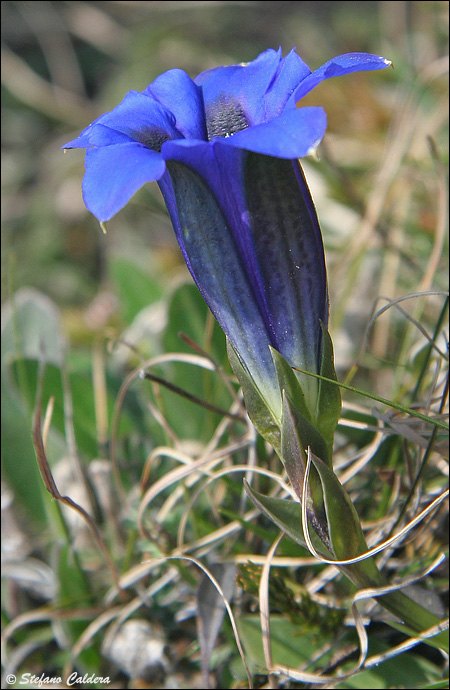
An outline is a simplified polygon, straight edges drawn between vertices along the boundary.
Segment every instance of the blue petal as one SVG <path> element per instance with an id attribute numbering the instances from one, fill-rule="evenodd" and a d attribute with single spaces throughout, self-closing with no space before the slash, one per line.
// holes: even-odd
<path id="1" fill-rule="evenodd" d="M 176 127 L 186 138 L 207 139 L 202 93 L 200 88 L 182 69 L 172 69 L 159 76 L 143 93 L 153 97 L 174 115 L 176 122 Z"/>
<path id="2" fill-rule="evenodd" d="M 299 101 L 302 98 L 320 83 L 326 79 L 347 74 L 356 71 L 368 71 L 386 68 L 392 64 L 390 61 L 380 56 L 364 53 L 349 53 L 334 58 L 327 62 L 304 79 L 295 91 L 288 104 L 289 105 Z"/>
<path id="3" fill-rule="evenodd" d="M 326 113 L 322 107 L 308 107 L 306 108 L 288 110 L 278 117 L 267 123 L 257 125 L 239 132 L 228 138 L 224 139 L 224 143 L 258 153 L 265 154 L 281 158 L 293 159 L 307 156 L 315 150 L 325 134 L 327 123 Z"/>
<path id="4" fill-rule="evenodd" d="M 245 64 L 217 68 L 202 73 L 195 78 L 195 83 L 199 85 L 202 89 L 208 127 L 209 136 L 217 136 L 216 127 L 210 133 L 211 125 L 225 115 L 227 120 L 229 114 L 234 115 L 240 109 L 246 122 L 243 126 L 251 126 L 265 121 L 265 106 L 264 97 L 276 74 L 281 60 L 281 50 L 275 51 L 270 49 L 262 53 L 252 62 Z M 238 130 L 232 129 L 228 134 Z"/>
<path id="5" fill-rule="evenodd" d="M 132 142 L 98 148 L 94 148 L 86 150 L 86 172 L 82 183 L 83 195 L 86 206 L 101 222 L 107 221 L 126 205 L 135 192 L 147 182 L 160 179 L 165 171 L 165 163 L 160 154 L 153 151 L 140 144 Z"/>
<path id="6" fill-rule="evenodd" d="M 65 144 L 62 148 L 66 149 L 81 148 L 90 148 L 93 146 L 108 146 L 116 144 L 131 142 L 134 140 L 131 137 L 110 128 L 102 124 L 98 124 L 97 121 L 90 125 L 75 139 Z"/>
<path id="7" fill-rule="evenodd" d="M 210 143 L 184 141 L 166 142 L 161 153 L 167 161 L 178 160 L 197 172 L 208 185 L 225 219 L 228 234 L 233 238 L 235 249 L 247 276 L 248 284 L 265 326 L 266 341 L 278 350 L 293 365 L 317 372 L 320 337 L 320 321 L 327 324 L 328 310 L 325 263 L 321 234 L 311 196 L 298 163 L 246 152 L 227 145 L 228 140 L 216 140 Z M 222 327 L 229 336 L 244 362 L 253 357 L 251 353 L 240 350 L 226 324 L 221 322 Z M 221 240 L 219 234 L 211 244 L 217 254 L 215 270 L 224 271 L 220 267 Z M 201 290 L 203 274 L 190 267 Z M 226 301 L 232 293 L 223 289 L 221 299 Z M 252 349 L 265 346 L 254 337 Z M 197 204 L 193 195 L 191 211 L 195 216 Z M 197 231 L 202 237 L 206 230 L 200 225 Z M 191 249 L 184 249 L 189 264 Z M 172 165 L 168 162 L 169 173 Z"/>
<path id="8" fill-rule="evenodd" d="M 106 146 L 118 144 L 127 141 L 135 141 L 143 144 L 154 150 L 160 150 L 162 143 L 169 139 L 176 139 L 182 136 L 175 126 L 175 117 L 163 106 L 150 96 L 134 91 L 130 91 L 119 105 L 109 112 L 101 116 L 85 129 L 78 138 L 66 144 L 64 148 L 87 148 L 91 146 Z"/>
<path id="9" fill-rule="evenodd" d="M 269 121 L 282 113 L 288 100 L 303 79 L 304 79 L 312 72 L 300 57 L 293 49 L 286 57 L 282 59 L 272 82 L 264 98 L 265 102 L 265 120 Z"/>
<path id="10" fill-rule="evenodd" d="M 272 402 L 273 412 L 279 416 L 281 403 L 275 370 L 269 348 L 270 342 L 263 319 L 229 224 L 208 185 L 196 171 L 181 162 L 169 161 L 168 174 L 159 183 L 182 251 L 191 274 L 210 309 L 242 358 L 256 384 L 268 403 Z M 188 147 L 185 152 L 192 151 Z"/>
<path id="11" fill-rule="evenodd" d="M 242 172 L 247 153 L 239 148 L 225 145 L 226 140 L 217 140 L 210 143 L 198 141 L 179 140 L 172 142 L 167 142 L 163 147 L 161 154 L 166 161 L 175 160 L 184 163 L 196 171 L 207 183 L 212 193 L 217 200 L 225 214 L 239 254 L 244 265 L 250 268 L 252 274 L 254 255 L 250 244 L 247 240 L 249 230 L 244 196 Z M 260 300 L 259 307 L 263 313 L 265 309 L 264 302 Z M 266 322 L 270 321 L 265 314 Z"/>
<path id="12" fill-rule="evenodd" d="M 287 161 L 250 153 L 244 169 L 245 200 L 257 268 L 257 278 L 264 292 L 275 347 L 291 365 L 317 372 L 319 347 L 321 336 L 320 321 L 326 324 L 328 319 L 328 305 L 325 261 L 321 233 L 311 196 L 301 168 L 297 161 Z M 316 385 L 316 381 L 310 381 L 312 390 Z"/>

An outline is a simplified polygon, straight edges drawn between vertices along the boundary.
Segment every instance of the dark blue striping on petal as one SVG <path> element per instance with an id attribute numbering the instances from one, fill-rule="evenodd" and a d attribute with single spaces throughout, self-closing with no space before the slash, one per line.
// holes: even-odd
<path id="1" fill-rule="evenodd" d="M 272 341 L 278 351 L 282 353 L 292 365 L 316 371 L 318 366 L 318 347 L 320 340 L 320 321 L 327 323 L 327 289 L 325 263 L 320 229 L 310 195 L 298 161 L 289 161 L 249 153 L 245 164 L 244 181 L 253 253 L 253 281 Z"/>
<path id="2" fill-rule="evenodd" d="M 267 401 L 275 401 L 274 410 L 280 406 L 279 391 L 274 367 L 269 348 L 270 340 L 259 306 L 256 302 L 252 284 L 229 224 L 218 202 L 208 185 L 196 171 L 180 162 L 168 161 L 167 168 L 172 183 L 169 188 L 167 179 L 162 180 L 161 189 L 165 198 L 179 243 L 194 279 L 208 305 L 244 362 Z"/>

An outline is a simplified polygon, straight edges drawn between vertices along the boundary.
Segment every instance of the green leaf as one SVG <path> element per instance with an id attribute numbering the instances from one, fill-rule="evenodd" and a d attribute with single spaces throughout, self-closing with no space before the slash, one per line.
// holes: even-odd
<path id="1" fill-rule="evenodd" d="M 207 307 L 196 286 L 192 284 L 183 284 L 173 294 L 170 300 L 168 314 L 168 322 L 163 335 L 163 348 L 166 353 L 179 352 L 193 354 L 193 350 L 180 336 L 180 332 L 186 335 L 209 355 L 220 367 L 228 369 L 226 351 L 225 336 Z M 202 407 L 161 386 L 159 392 L 159 402 L 162 402 L 162 411 L 170 426 L 179 437 L 197 439 L 202 442 L 207 442 L 221 418 L 218 414 L 208 411 Z M 231 397 L 218 373 L 185 363 L 171 363 L 159 368 L 154 372 L 176 386 L 220 408 L 229 409 Z M 147 383 L 148 391 L 152 387 Z"/>
<path id="2" fill-rule="evenodd" d="M 244 479 L 244 487 L 249 497 L 256 506 L 283 531 L 300 546 L 307 548 L 302 529 L 302 514 L 301 503 L 287 499 L 281 499 L 264 496 L 250 487 Z M 310 536 L 315 548 L 327 558 L 332 558 L 332 554 L 324 545 L 313 530 Z"/>
<path id="3" fill-rule="evenodd" d="M 134 262 L 124 258 L 116 257 L 109 262 L 109 270 L 112 283 L 116 286 L 125 323 L 130 324 L 134 318 L 140 311 L 161 298 L 162 294 L 162 287 L 155 281 Z"/>
<path id="4" fill-rule="evenodd" d="M 244 396 L 247 411 L 251 420 L 259 432 L 273 447 L 279 456 L 282 457 L 281 448 L 281 436 L 280 429 L 277 422 L 266 404 L 253 380 L 238 356 L 228 339 L 227 344 L 228 357 L 232 368 L 241 386 Z"/>
<path id="5" fill-rule="evenodd" d="M 292 455 L 296 458 L 300 450 L 305 458 L 308 447 L 310 447 L 313 454 L 320 458 L 328 465 L 332 462 L 325 439 L 315 427 L 295 406 L 288 394 L 284 393 L 283 402 L 282 439 L 284 433 L 285 439 L 284 446 L 287 454 Z M 287 461 L 284 450 L 283 452 L 283 458 Z M 292 443 L 287 442 L 290 437 Z"/>
<path id="6" fill-rule="evenodd" d="M 319 380 L 319 388 L 316 417 L 318 429 L 326 440 L 329 450 L 330 457 L 332 456 L 334 436 L 335 430 L 340 417 L 342 404 L 339 387 L 323 379 Z M 337 380 L 334 364 L 333 342 L 326 327 L 321 322 L 322 334 L 321 359 L 320 375 L 337 382 Z"/>
<path id="7" fill-rule="evenodd" d="M 2 310 L 1 354 L 1 409 L 2 439 L 1 443 L 2 465 L 4 476 L 18 500 L 34 522 L 44 523 L 47 518 L 41 478 L 36 462 L 31 433 L 31 416 L 35 401 L 35 387 L 24 362 L 27 357 L 45 360 L 59 366 L 62 362 L 65 346 L 61 328 L 59 311 L 52 301 L 46 296 L 31 288 L 25 288 L 18 291 Z M 16 360 L 20 361 L 15 379 L 11 366 Z M 55 440 L 51 434 L 48 442 Z"/>
<path id="8" fill-rule="evenodd" d="M 350 678 L 336 685 L 337 689 L 351 688 L 371 690 L 377 688 L 383 689 L 394 688 L 429 688 L 448 687 L 448 681 L 444 684 L 436 683 L 432 685 L 427 684 L 441 677 L 442 672 L 438 667 L 422 656 L 409 652 L 405 652 L 400 655 L 382 662 L 378 665 L 367 670 L 357 673 Z M 369 656 L 390 651 L 388 646 L 373 639 L 370 643 Z M 348 670 L 352 669 L 352 664 L 347 664 L 343 670 Z"/>
<path id="9" fill-rule="evenodd" d="M 334 551 L 338 559 L 352 559 L 367 550 L 358 515 L 347 493 L 332 470 L 320 459 L 312 454 L 312 462 L 318 473 L 322 484 L 329 532 Z"/>
<path id="10" fill-rule="evenodd" d="M 283 392 L 282 452 L 283 461 L 290 481 L 298 497 L 302 499 L 306 462 L 307 447 L 310 446 L 313 452 L 322 452 L 327 455 L 327 450 L 325 442 L 309 421 L 304 418 L 292 404 L 284 390 Z M 309 485 L 307 495 L 307 514 L 308 518 L 324 544 L 329 548 L 331 547 L 328 534 L 327 521 L 324 505 L 322 485 L 316 470 L 313 466 L 309 479 Z"/>
<path id="11" fill-rule="evenodd" d="M 62 334 L 59 310 L 53 302 L 46 296 L 30 288 L 25 288 L 18 291 L 11 300 L 2 308 L 2 330 L 1 334 L 2 356 L 2 366 L 12 359 L 22 358 L 44 360 L 49 363 L 60 365 L 62 361 L 65 349 L 65 342 Z"/>
<path id="12" fill-rule="evenodd" d="M 285 391 L 292 401 L 294 405 L 304 418 L 311 422 L 311 413 L 306 400 L 300 383 L 292 368 L 280 353 L 270 346 L 271 355 L 273 359 L 279 383 L 280 391 Z"/>
<path id="13" fill-rule="evenodd" d="M 256 506 L 283 531 L 299 545 L 307 548 L 302 529 L 301 503 L 285 499 L 278 499 L 264 496 L 252 489 L 244 479 L 244 487 L 249 497 Z M 421 631 L 439 623 L 439 619 L 400 591 L 397 591 L 377 597 L 377 602 L 403 620 L 412 631 Z M 338 566 L 345 575 L 360 588 L 373 587 L 385 584 L 383 577 L 377 568 L 373 558 L 355 564 L 347 566 Z M 310 537 L 315 549 L 326 558 L 334 561 L 334 556 L 324 545 L 315 532 L 311 530 Z M 448 652 L 448 631 L 434 637 L 427 643 L 437 646 Z M 321 465 L 323 475 L 331 472 L 322 461 L 315 462 Z M 409 632 L 408 628 L 404 628 L 405 634 Z M 397 623 L 392 623 L 393 627 L 397 627 Z"/>
<path id="14" fill-rule="evenodd" d="M 278 615 L 272 615 L 270 631 L 271 650 L 273 663 L 296 668 L 311 660 L 317 651 L 324 646 L 324 637 L 308 629 L 306 624 L 299 629 L 298 625 Z M 260 616 L 239 616 L 237 620 L 238 631 L 244 647 L 247 661 L 254 672 L 267 670 L 263 649 Z"/>
<path id="15" fill-rule="evenodd" d="M 1 397 L 1 418 L 2 432 L 1 447 L 3 476 L 13 491 L 21 506 L 27 513 L 31 523 L 40 528 L 47 522 L 47 516 L 43 492 L 42 481 L 36 461 L 31 434 L 31 419 L 22 400 L 10 390 L 4 381 L 4 376 L 2 376 Z"/>

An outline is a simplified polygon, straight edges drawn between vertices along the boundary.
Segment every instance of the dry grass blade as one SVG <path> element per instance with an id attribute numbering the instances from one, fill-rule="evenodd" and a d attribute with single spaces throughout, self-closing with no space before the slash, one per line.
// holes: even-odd
<path id="1" fill-rule="evenodd" d="M 65 678 L 69 676 L 75 662 L 78 657 L 98 631 L 113 621 L 113 624 L 105 634 L 104 643 L 106 647 L 112 638 L 120 627 L 126 620 L 143 606 L 150 598 L 173 580 L 178 573 L 175 569 L 171 569 L 145 591 L 143 596 L 138 596 L 127 603 L 123 606 L 118 606 L 103 612 L 88 626 L 77 640 L 72 649 L 70 659 L 67 663 L 64 672 Z M 106 598 L 107 603 L 110 603 L 117 593 L 117 591 L 112 592 Z M 126 588 L 122 577 L 121 582 L 122 589 Z"/>
<path id="2" fill-rule="evenodd" d="M 302 526 L 306 543 L 312 555 L 323 563 L 331 565 L 342 566 L 355 564 L 372 557 L 399 541 L 420 522 L 432 512 L 448 497 L 449 493 L 448 489 L 441 494 L 399 532 L 377 546 L 354 558 L 342 560 L 331 560 L 324 557 L 316 551 L 312 543 L 309 533 L 309 529 L 307 517 L 307 502 L 303 499 L 307 494 L 309 476 L 312 460 L 312 454 L 309 447 L 303 483 L 302 496 Z"/>
<path id="3" fill-rule="evenodd" d="M 222 598 L 229 617 L 233 632 L 240 656 L 244 666 L 250 689 L 253 689 L 253 684 L 251 674 L 247 664 L 237 628 L 234 616 L 229 603 L 220 585 L 212 574 L 200 561 L 195 558 L 186 556 L 178 556 L 176 557 L 170 557 L 166 560 L 170 560 L 180 558 L 197 565 L 210 580 L 214 587 L 215 587 Z"/>
<path id="4" fill-rule="evenodd" d="M 419 322 L 398 305 L 402 302 L 423 297 L 434 296 L 448 296 L 448 292 L 442 291 L 422 291 L 402 296 L 394 300 L 384 297 L 379 297 L 377 301 L 382 299 L 386 300 L 387 304 L 375 312 L 371 318 L 366 331 L 366 340 L 367 340 L 370 329 L 382 314 L 394 307 L 399 310 L 402 315 L 413 323 L 415 327 L 419 330 L 431 346 L 444 360 L 448 360 L 448 354 L 443 352 L 437 345 L 433 338 L 429 335 Z"/>
<path id="5" fill-rule="evenodd" d="M 411 577 L 402 580 L 402 582 L 392 585 L 387 585 L 382 587 L 362 589 L 354 595 L 352 606 L 354 608 L 357 602 L 369 598 L 376 598 L 399 590 L 414 584 L 426 577 L 447 559 L 444 554 L 440 554 L 433 562 L 433 563 L 422 572 Z M 355 607 L 353 611 L 357 611 Z"/>
<path id="6" fill-rule="evenodd" d="M 383 653 L 367 658 L 361 666 L 359 665 L 350 671 L 344 674 L 340 674 L 335 677 L 330 676 L 310 674 L 277 664 L 271 671 L 276 673 L 296 681 L 318 685 L 326 685 L 328 687 L 334 687 L 334 685 L 354 676 L 361 671 L 372 668 L 413 648 L 427 639 L 431 639 L 438 634 L 446 631 L 449 627 L 449 621 L 447 620 L 426 630 L 418 637 L 411 638 Z"/>
<path id="7" fill-rule="evenodd" d="M 361 590 L 354 595 L 352 603 L 352 610 L 360 643 L 360 655 L 357 669 L 354 671 L 360 670 L 367 667 L 366 661 L 368 652 L 368 638 L 362 618 L 357 607 L 357 602 L 372 598 L 385 595 L 402 589 L 419 581 L 427 576 L 445 560 L 445 556 L 441 554 L 425 571 L 399 583 L 399 584 Z M 442 624 L 432 627 L 437 629 L 435 634 L 443 631 Z M 429 635 L 429 631 L 425 631 L 424 639 Z M 413 639 L 420 641 L 421 635 Z"/>
<path id="8" fill-rule="evenodd" d="M 116 608 L 110 609 L 104 612 L 99 616 L 89 625 L 85 629 L 74 645 L 71 652 L 70 659 L 66 664 L 63 671 L 63 676 L 67 679 L 72 672 L 74 661 L 89 642 L 98 632 L 121 612 L 122 608 L 117 606 Z"/>
<path id="9" fill-rule="evenodd" d="M 92 352 L 92 369 L 93 387 L 97 437 L 100 448 L 105 448 L 108 441 L 108 415 L 107 394 L 106 373 L 103 341 L 97 339 L 94 344 Z"/>
<path id="10" fill-rule="evenodd" d="M 411 649 L 420 644 L 427 639 L 431 639 L 440 633 L 442 633 L 449 629 L 449 619 L 441 623 L 430 628 L 424 631 L 417 637 L 411 638 L 384 653 L 368 658 L 364 664 L 364 669 L 374 667 Z"/>
<path id="11" fill-rule="evenodd" d="M 259 475 L 266 476 L 275 480 L 283 490 L 295 500 L 296 496 L 291 487 L 284 483 L 280 476 L 272 471 L 267 469 L 255 467 L 248 468 L 248 465 L 233 465 L 232 467 L 217 471 L 210 477 L 198 488 L 189 501 L 184 512 L 179 525 L 177 537 L 177 545 L 181 548 L 184 541 L 184 534 L 189 514 L 202 491 L 203 491 L 214 481 L 230 474 L 237 473 L 246 473 L 246 475 Z"/>
<path id="12" fill-rule="evenodd" d="M 111 438 L 110 455 L 116 487 L 122 504 L 126 506 L 127 500 L 126 493 L 121 478 L 116 452 L 119 421 L 126 394 L 134 381 L 142 376 L 142 371 L 148 368 L 161 364 L 171 362 L 182 362 L 198 366 L 205 369 L 213 371 L 215 366 L 208 359 L 193 355 L 179 353 L 158 355 L 157 356 L 145 362 L 128 374 L 125 380 L 122 384 L 116 399 L 112 420 L 111 429 Z"/>
<path id="13" fill-rule="evenodd" d="M 268 552 L 261 574 L 259 589 L 260 617 L 261 623 L 262 640 L 265 660 L 268 671 L 269 684 L 271 689 L 277 690 L 278 684 L 275 677 L 270 670 L 273 664 L 272 657 L 270 627 L 269 587 L 270 568 L 272 564 L 272 559 L 279 544 L 285 535 L 281 533 L 274 542 Z"/>
<path id="14" fill-rule="evenodd" d="M 90 101 L 82 98 L 76 93 L 69 91 L 49 82 L 28 66 L 29 65 L 14 52 L 3 46 L 1 51 L 2 67 L 2 81 L 4 85 L 16 98 L 40 112 L 77 128 L 84 125 L 91 117 L 95 117 Z"/>
<path id="15" fill-rule="evenodd" d="M 246 662 L 245 657 L 235 619 L 229 603 L 220 585 L 212 573 L 196 558 L 184 555 L 173 555 L 165 557 L 143 562 L 131 570 L 121 581 L 122 586 L 126 588 L 146 576 L 155 568 L 168 562 L 168 561 L 183 560 L 194 564 L 207 576 L 221 597 L 223 601 L 229 617 L 238 650 L 244 666 L 248 680 L 249 688 L 253 688 L 252 678 Z M 143 603 L 142 597 L 139 602 Z"/>
<path id="16" fill-rule="evenodd" d="M 272 670 L 273 673 L 279 674 L 296 681 L 318 685 L 326 685 L 333 688 L 336 684 L 354 676 L 361 671 L 374 667 L 413 648 L 427 639 L 431 639 L 438 634 L 446 631 L 449 627 L 449 621 L 447 620 L 424 631 L 420 636 L 411 638 L 387 651 L 365 659 L 363 657 L 363 648 L 362 648 L 359 662 L 355 668 L 344 674 L 339 674 L 335 677 L 305 673 L 301 671 L 297 671 L 288 667 L 280 665 L 276 665 Z M 363 636 L 367 639 L 364 627 L 361 622 Z"/>
<path id="17" fill-rule="evenodd" d="M 5 628 L 2 633 L 1 640 L 1 646 L 2 660 L 7 661 L 9 655 L 6 646 L 8 641 L 16 631 L 25 626 L 30 624 L 48 621 L 50 622 L 57 621 L 67 621 L 85 619 L 90 618 L 98 612 L 97 608 L 86 609 L 56 610 L 50 607 L 47 606 L 29 611 L 14 618 Z"/>
<path id="18" fill-rule="evenodd" d="M 340 481 L 343 485 L 359 472 L 361 471 L 364 466 L 370 462 L 378 450 L 385 437 L 385 430 L 381 420 L 378 420 L 379 428 L 370 444 L 364 449 L 364 453 L 358 455 L 361 456 L 353 460 L 348 468 L 340 477 Z"/>
<path id="19" fill-rule="evenodd" d="M 163 477 L 147 490 L 140 503 L 138 515 L 138 521 L 139 529 L 142 535 L 151 538 L 143 522 L 144 513 L 153 499 L 160 493 L 178 481 L 189 476 L 194 472 L 199 471 L 209 474 L 211 463 L 218 463 L 228 456 L 228 451 L 220 453 L 218 457 L 212 458 L 207 456 L 203 456 L 199 458 L 173 470 L 167 475 Z M 175 453 L 171 451 L 171 456 L 174 457 Z M 180 454 L 176 453 L 178 460 Z"/>

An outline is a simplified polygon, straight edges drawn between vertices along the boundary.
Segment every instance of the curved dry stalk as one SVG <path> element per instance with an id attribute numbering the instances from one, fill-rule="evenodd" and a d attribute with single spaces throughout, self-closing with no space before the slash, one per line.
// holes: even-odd
<path id="1" fill-rule="evenodd" d="M 376 299 L 375 304 L 380 300 L 384 300 L 388 303 L 373 313 L 366 327 L 363 342 L 358 356 L 351 370 L 356 370 L 360 365 L 361 360 L 368 344 L 369 332 L 374 324 L 382 314 L 393 307 L 397 307 L 406 318 L 408 318 L 421 333 L 431 346 L 444 360 L 448 360 L 448 355 L 439 348 L 434 340 L 426 331 L 416 319 L 398 306 L 402 302 L 423 297 L 435 296 L 439 296 L 443 297 L 448 296 L 448 292 L 440 290 L 428 290 L 426 291 L 416 292 L 401 296 L 395 299 L 380 296 Z"/>
<path id="2" fill-rule="evenodd" d="M 178 554 L 155 559 L 151 561 L 145 561 L 128 573 L 125 577 L 121 579 L 121 584 L 124 589 L 133 584 L 139 579 L 146 576 L 152 569 L 173 560 L 182 560 L 193 563 L 207 576 L 221 597 L 223 601 L 229 617 L 235 639 L 246 673 L 249 684 L 249 688 L 253 688 L 251 675 L 246 662 L 244 653 L 234 616 L 229 603 L 219 583 L 209 570 L 197 558 L 189 556 Z"/>
<path id="3" fill-rule="evenodd" d="M 181 556 L 173 556 L 168 558 L 170 560 L 179 558 L 191 562 L 199 567 L 209 579 L 221 597 L 223 601 L 228 614 L 239 653 L 245 669 L 250 689 L 253 689 L 253 684 L 252 679 L 245 657 L 244 651 L 241 643 L 239 634 L 231 607 L 219 583 L 209 570 L 199 561 L 193 557 Z"/>
<path id="4" fill-rule="evenodd" d="M 68 677 L 72 671 L 75 661 L 93 637 L 105 626 L 115 619 L 116 623 L 112 627 L 106 634 L 104 640 L 105 644 L 111 635 L 113 635 L 123 622 L 145 604 L 147 599 L 153 596 L 159 591 L 173 580 L 178 574 L 175 568 L 167 572 L 164 576 L 150 586 L 143 596 L 139 596 L 122 606 L 118 606 L 103 612 L 84 630 L 73 646 L 69 660 L 64 668 L 63 676 Z M 116 592 L 113 590 L 112 597 L 109 593 L 106 598 L 107 602 L 116 596 Z M 121 583 L 124 590 L 126 587 Z"/>
<path id="5" fill-rule="evenodd" d="M 378 420 L 379 428 L 375 435 L 373 440 L 366 446 L 361 456 L 353 461 L 346 471 L 340 475 L 340 481 L 343 485 L 359 472 L 360 472 L 362 468 L 370 462 L 378 450 L 385 437 L 385 429 L 382 420 Z"/>
<path id="6" fill-rule="evenodd" d="M 152 486 L 146 491 L 141 501 L 139 508 L 137 521 L 140 531 L 143 536 L 150 537 L 143 523 L 143 515 L 148 506 L 156 496 L 176 482 L 190 475 L 191 473 L 200 471 L 210 477 L 210 469 L 227 457 L 230 453 L 243 447 L 242 442 L 237 442 L 209 456 L 203 456 L 198 459 L 173 470 L 167 475 L 161 478 Z M 177 452 L 173 452 L 170 456 L 179 459 Z M 188 457 L 184 455 L 184 460 Z"/>
<path id="7" fill-rule="evenodd" d="M 40 400 L 38 400 L 35 409 L 32 436 L 39 469 L 46 488 L 53 498 L 77 512 L 86 523 L 96 543 L 105 559 L 114 582 L 120 594 L 120 589 L 118 573 L 114 563 L 103 539 L 94 521 L 84 508 L 73 501 L 70 497 L 61 495 L 57 487 L 50 468 L 46 455 L 41 432 L 41 407 Z"/>
<path id="8" fill-rule="evenodd" d="M 367 667 L 366 661 L 368 650 L 368 637 L 360 614 L 357 607 L 357 602 L 372 598 L 372 600 L 390 593 L 398 591 L 406 587 L 416 583 L 424 578 L 440 565 L 447 558 L 442 553 L 430 566 L 421 573 L 403 580 L 401 583 L 374 588 L 370 588 L 358 591 L 354 596 L 352 602 L 352 610 L 359 639 L 360 645 L 360 654 L 358 664 L 357 671 Z M 445 621 L 434 626 L 427 631 L 424 631 L 423 640 L 429 636 L 430 630 L 435 630 L 437 634 L 445 630 Z M 422 633 L 413 638 L 414 643 L 413 646 L 421 641 L 422 637 Z M 381 657 L 389 658 L 389 652 L 384 655 L 378 655 Z M 411 647 L 407 646 L 402 651 Z"/>
<path id="9" fill-rule="evenodd" d="M 117 616 L 122 609 L 122 607 L 117 607 L 105 611 L 87 626 L 75 643 L 71 651 L 70 658 L 66 663 L 63 670 L 63 677 L 67 678 L 71 673 L 73 669 L 73 665 L 76 659 L 93 637 L 106 625 Z"/>
<path id="10" fill-rule="evenodd" d="M 233 465 L 232 467 L 217 471 L 213 476 L 208 477 L 204 483 L 199 487 L 190 499 L 182 516 L 179 525 L 177 537 L 177 547 L 182 548 L 183 544 L 184 534 L 189 514 L 195 502 L 206 487 L 214 481 L 229 474 L 245 472 L 247 474 L 253 475 L 253 474 L 266 476 L 275 480 L 284 491 L 294 499 L 298 497 L 289 485 L 285 483 L 281 477 L 274 472 L 263 468 L 255 467 L 249 468 L 249 465 Z"/>
<path id="11" fill-rule="evenodd" d="M 130 372 L 121 386 L 115 402 L 114 410 L 111 425 L 111 433 L 110 458 L 113 470 L 113 476 L 122 506 L 126 505 L 126 495 L 121 478 L 116 453 L 116 449 L 119 421 L 125 397 L 129 388 L 134 381 L 141 376 L 141 372 L 146 369 L 160 364 L 172 362 L 182 362 L 195 365 L 210 371 L 214 371 L 214 366 L 208 359 L 194 355 L 179 353 L 170 353 L 156 356 L 148 360 Z"/>
<path id="12" fill-rule="evenodd" d="M 126 620 L 143 606 L 145 606 L 149 600 L 179 576 L 179 572 L 174 568 L 170 568 L 167 572 L 143 592 L 122 607 L 120 612 L 116 619 L 106 634 L 104 640 L 105 647 L 110 646 L 111 639 L 114 637 L 121 626 Z M 137 580 L 131 584 L 139 584 L 139 580 Z"/>
<path id="13" fill-rule="evenodd" d="M 176 433 L 170 426 L 168 422 L 156 405 L 147 400 L 146 405 L 154 419 L 159 425 L 169 439 L 171 440 L 175 447 L 180 447 L 180 440 Z"/>
<path id="14" fill-rule="evenodd" d="M 269 685 L 273 690 L 277 690 L 278 686 L 272 673 L 271 670 L 273 664 L 272 657 L 270 630 L 269 584 L 270 568 L 272 564 L 272 560 L 278 546 L 285 535 L 282 532 L 273 543 L 268 552 L 265 561 L 261 574 L 259 589 L 260 620 L 261 624 L 262 639 L 265 662 L 268 670 Z"/>
<path id="15" fill-rule="evenodd" d="M 418 645 L 423 643 L 424 640 L 431 639 L 439 634 L 444 632 L 449 629 L 449 619 L 441 623 L 431 627 L 421 633 L 420 636 L 410 638 L 404 642 L 381 654 L 375 655 L 366 660 L 364 666 L 365 670 L 378 665 L 413 648 Z"/>
<path id="16" fill-rule="evenodd" d="M 307 546 L 311 554 L 323 563 L 338 566 L 345 566 L 355 564 L 372 557 L 399 541 L 421 521 L 434 510 L 448 497 L 449 493 L 448 489 L 441 494 L 428 506 L 412 520 L 399 532 L 377 546 L 354 558 L 341 560 L 334 560 L 328 559 L 318 553 L 313 545 L 310 537 L 307 516 L 307 506 L 305 498 L 307 494 L 307 491 L 310 469 L 312 462 L 311 458 L 312 454 L 309 447 L 303 483 L 301 500 L 302 504 L 302 526 Z"/>
<path id="17" fill-rule="evenodd" d="M 242 526 L 241 522 L 236 520 L 231 522 L 207 535 L 179 548 L 175 549 L 173 553 L 183 553 L 187 551 L 196 551 L 196 555 L 199 556 L 210 551 L 210 545 L 224 539 L 228 539 L 233 534 L 241 530 Z M 255 508 L 242 516 L 242 520 L 248 522 L 252 521 L 256 516 L 260 515 L 259 509 Z"/>
<path id="18" fill-rule="evenodd" d="M 170 458 L 176 460 L 184 465 L 191 465 L 194 461 L 192 457 L 186 453 L 168 446 L 159 446 L 153 450 L 148 457 L 144 465 L 140 484 L 141 492 L 143 492 L 147 483 L 148 483 L 151 466 L 155 459 L 162 457 Z"/>
<path id="19" fill-rule="evenodd" d="M 424 631 L 418 636 L 410 638 L 404 642 L 383 653 L 367 658 L 361 663 L 361 657 L 356 667 L 344 674 L 340 674 L 335 677 L 308 673 L 302 671 L 298 671 L 289 667 L 281 665 L 277 665 L 272 668 L 272 673 L 280 675 L 299 682 L 308 683 L 315 685 L 322 685 L 327 684 L 328 687 L 333 687 L 334 685 L 352 677 L 358 673 L 376 666 L 413 648 L 427 639 L 431 639 L 438 634 L 446 631 L 449 627 L 449 621 L 447 620 Z"/>
<path id="20" fill-rule="evenodd" d="M 97 609 L 92 608 L 84 609 L 57 610 L 48 606 L 29 611 L 14 618 L 4 629 L 1 636 L 1 654 L 5 662 L 8 658 L 7 643 L 13 634 L 22 627 L 30 624 L 48 621 L 48 622 L 77 620 L 84 619 L 95 615 Z"/>

